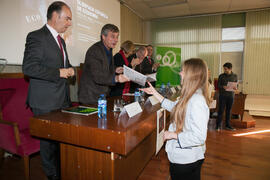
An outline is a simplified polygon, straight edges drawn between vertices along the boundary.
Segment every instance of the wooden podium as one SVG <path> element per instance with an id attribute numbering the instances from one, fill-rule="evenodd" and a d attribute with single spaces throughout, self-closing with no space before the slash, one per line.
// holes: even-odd
<path id="1" fill-rule="evenodd" d="M 44 115 L 34 117 L 30 119 L 30 133 L 34 136 L 54 140 L 60 142 L 61 164 L 61 178 L 65 180 L 78 180 L 91 179 L 96 180 L 103 179 L 107 180 L 122 179 L 132 180 L 137 178 L 143 169 L 154 154 L 156 149 L 156 111 L 160 108 L 160 104 L 153 106 L 149 103 L 143 107 L 143 112 L 137 115 L 132 118 L 128 118 L 127 113 L 119 117 L 119 113 L 113 113 L 109 105 L 108 110 L 107 121 L 98 120 L 97 113 L 89 116 L 71 114 L 58 111 Z"/>
<path id="2" fill-rule="evenodd" d="M 232 114 L 235 114 L 240 116 L 240 118 L 236 119 L 231 119 L 231 123 L 233 127 L 242 128 L 248 128 L 255 127 L 256 123 L 252 116 L 251 117 L 247 111 L 244 111 L 245 105 L 246 94 L 242 94 L 240 93 L 235 95 L 234 103 L 232 107 Z"/>

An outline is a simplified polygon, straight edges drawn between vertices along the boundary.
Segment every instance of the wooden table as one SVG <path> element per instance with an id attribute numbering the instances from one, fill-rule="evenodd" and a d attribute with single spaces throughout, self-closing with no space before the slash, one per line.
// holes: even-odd
<path id="1" fill-rule="evenodd" d="M 30 133 L 35 136 L 48 139 L 55 140 L 60 142 L 61 163 L 61 176 L 63 180 L 86 179 L 91 179 L 95 180 L 102 179 L 126 179 L 131 180 L 137 178 L 145 166 L 154 154 L 156 147 L 156 111 L 160 109 L 160 105 L 151 106 L 151 104 L 144 105 L 143 112 L 129 119 L 127 114 L 119 117 L 119 113 L 112 112 L 111 102 L 109 103 L 108 110 L 107 121 L 98 120 L 97 114 L 88 116 L 65 113 L 59 111 L 40 116 L 37 116 L 30 119 Z"/>

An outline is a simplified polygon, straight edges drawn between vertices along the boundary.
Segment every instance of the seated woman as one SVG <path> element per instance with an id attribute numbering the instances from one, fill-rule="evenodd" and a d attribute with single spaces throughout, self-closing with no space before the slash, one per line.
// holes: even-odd
<path id="1" fill-rule="evenodd" d="M 131 68 L 135 68 L 135 66 L 139 63 L 137 58 L 130 61 L 128 61 L 128 57 L 132 54 L 135 48 L 135 47 L 132 41 L 127 40 L 121 44 L 120 51 L 116 54 L 114 56 L 114 62 L 115 68 L 119 67 L 123 67 L 125 65 Z M 110 96 L 121 96 L 122 94 L 129 93 L 130 89 L 130 82 L 125 82 L 127 83 L 116 83 L 114 87 L 113 85 L 111 88 Z"/>

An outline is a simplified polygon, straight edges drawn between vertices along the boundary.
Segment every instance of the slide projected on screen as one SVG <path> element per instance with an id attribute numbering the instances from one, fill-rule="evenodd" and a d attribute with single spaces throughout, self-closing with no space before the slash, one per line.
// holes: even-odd
<path id="1" fill-rule="evenodd" d="M 100 40 L 100 32 L 103 25 L 107 23 L 111 23 L 120 27 L 120 4 L 118 0 L 65 0 L 64 2 L 70 6 L 72 13 L 72 25 L 62 36 L 65 40 L 70 61 L 73 66 L 77 66 L 84 61 L 86 51 L 91 45 Z M 48 6 L 54 1 L 52 0 L 0 0 L 0 21 L 1 25 L 0 42 L 0 58 L 6 58 L 9 64 L 22 64 L 25 44 L 27 34 L 42 27 L 47 21 L 46 15 Z"/>

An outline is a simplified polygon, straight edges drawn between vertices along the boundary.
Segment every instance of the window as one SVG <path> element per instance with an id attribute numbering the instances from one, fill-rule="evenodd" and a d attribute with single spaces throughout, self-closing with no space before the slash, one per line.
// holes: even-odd
<path id="1" fill-rule="evenodd" d="M 233 72 L 237 74 L 239 80 L 242 80 L 243 58 L 244 45 L 245 35 L 245 27 L 236 27 L 232 28 L 223 28 L 222 30 L 222 34 L 221 53 L 220 74 L 223 70 L 222 67 L 224 63 L 229 62 L 231 62 L 233 66 Z"/>
<path id="2" fill-rule="evenodd" d="M 243 52 L 244 48 L 245 31 L 245 27 L 239 27 L 235 28 L 223 28 L 222 31 L 222 40 L 221 51 L 224 52 Z"/>

